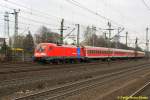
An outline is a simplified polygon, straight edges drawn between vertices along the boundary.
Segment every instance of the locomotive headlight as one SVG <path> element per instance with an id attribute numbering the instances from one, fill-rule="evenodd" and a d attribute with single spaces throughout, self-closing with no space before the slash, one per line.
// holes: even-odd
<path id="1" fill-rule="evenodd" d="M 46 56 L 46 53 L 41 53 L 41 56 Z"/>
<path id="2" fill-rule="evenodd" d="M 35 53 L 35 56 L 39 56 L 39 53 Z"/>

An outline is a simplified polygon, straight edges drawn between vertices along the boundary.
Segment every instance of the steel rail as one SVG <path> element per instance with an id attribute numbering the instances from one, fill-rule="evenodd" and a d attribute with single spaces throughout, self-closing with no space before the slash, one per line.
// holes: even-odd
<path id="1" fill-rule="evenodd" d="M 47 89 L 49 90 L 41 91 L 36 93 L 30 94 L 30 95 L 17 98 L 14 99 L 17 100 L 29 100 L 29 98 L 31 98 L 35 97 L 39 95 L 43 95 L 51 92 L 58 91 L 60 92 L 62 89 L 63 91 L 63 93 L 57 94 L 46 99 L 47 100 L 51 100 L 59 98 L 64 96 L 70 94 L 77 92 L 83 89 L 89 88 L 99 84 L 102 84 L 103 86 L 103 83 L 116 79 L 118 79 L 125 75 L 126 75 L 127 72 L 128 74 L 131 73 L 131 74 L 139 71 L 145 69 L 146 69 L 148 68 L 143 66 L 147 66 L 150 65 L 150 64 L 147 65 L 143 65 L 142 67 L 142 65 L 137 67 L 131 68 L 126 69 L 118 72 L 106 74 L 102 76 L 97 76 L 93 78 L 88 79 L 76 82 L 64 85 L 59 87 L 53 88 Z M 95 81 L 101 80 L 106 78 L 110 78 L 109 79 L 96 83 L 93 81 Z M 72 87 L 73 87 L 76 86 L 75 89 L 72 89 Z M 81 85 L 85 85 L 86 84 L 86 86 L 84 86 L 84 87 Z M 87 85 L 87 83 L 91 83 L 91 84 L 89 84 Z M 64 91 L 65 89 L 68 91 Z M 80 87 L 78 86 L 82 86 L 83 87 Z M 133 72 L 128 72 L 131 71 Z M 93 84 L 92 82 L 94 82 Z M 115 77 L 112 77 L 113 76 Z"/>
<path id="2" fill-rule="evenodd" d="M 150 82 L 148 82 L 140 88 L 129 96 L 130 97 L 125 100 L 130 100 L 131 97 L 132 99 L 132 97 L 137 95 L 143 91 L 144 90 L 146 90 L 144 89 L 150 85 Z"/>

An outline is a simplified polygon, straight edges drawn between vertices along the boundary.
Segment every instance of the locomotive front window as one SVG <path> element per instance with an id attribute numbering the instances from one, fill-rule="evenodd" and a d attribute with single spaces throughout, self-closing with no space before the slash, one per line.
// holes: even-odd
<path id="1" fill-rule="evenodd" d="M 46 48 L 46 45 L 38 45 L 40 46 L 36 46 L 38 47 L 36 48 L 38 52 L 44 52 Z"/>

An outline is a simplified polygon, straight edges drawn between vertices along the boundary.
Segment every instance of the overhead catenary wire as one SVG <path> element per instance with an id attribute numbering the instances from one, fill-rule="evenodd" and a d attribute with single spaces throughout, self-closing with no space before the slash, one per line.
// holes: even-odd
<path id="1" fill-rule="evenodd" d="M 54 24 L 47 23 L 33 19 L 30 19 L 26 17 L 21 16 L 19 17 L 29 21 L 33 21 L 34 23 L 43 24 L 41 25 L 45 24 L 51 26 Z M 5 5 L 0 4 L 0 6 L 4 7 L 5 8 L 9 8 L 7 9 L 13 10 L 13 8 L 5 6 Z M 31 14 L 29 13 L 31 12 L 22 10 L 20 11 L 26 13 Z M 69 25 L 74 26 L 76 23 L 73 24 L 73 23 Z M 87 26 L 89 25 L 82 24 L 80 25 Z M 68 26 L 64 25 L 64 27 L 71 27 L 67 25 Z M 21 23 L 22 25 L 23 23 L 19 21 L 19 25 Z M 54 25 L 57 26 L 59 25 Z M 66 20 L 65 19 L 65 21 L 66 21 Z M 67 22 L 68 24 L 68 21 Z M 30 24 L 30 23 L 29 22 L 29 24 Z M 57 30 L 57 29 L 56 28 L 56 30 Z"/>
<path id="2" fill-rule="evenodd" d="M 13 1 L 7 0 L 8 1 L 3 0 L 6 2 L 13 5 L 17 6 L 21 8 L 24 8 L 24 10 L 21 9 L 21 12 L 32 15 L 35 17 L 37 17 L 44 18 L 48 20 L 53 18 L 54 21 L 54 17 L 56 21 L 59 22 L 62 20 L 62 17 L 57 16 L 52 14 L 47 13 L 38 9 L 33 8 L 35 9 L 32 8 L 32 9 L 29 7 L 28 7 L 25 5 L 18 3 L 17 3 Z M 65 22 L 69 22 L 71 24 L 73 23 L 67 19 L 65 19 Z"/>
<path id="3" fill-rule="evenodd" d="M 23 4 L 17 3 L 13 1 L 9 0 L 8 0 L 4 2 L 8 2 L 10 4 L 15 5 L 19 7 L 21 7 L 27 10 L 21 10 L 22 12 L 27 14 L 27 13 L 34 16 L 43 18 L 47 19 L 51 16 L 52 18 L 52 16 L 56 18 L 60 19 L 57 17 L 59 16 L 54 16 L 56 15 L 53 16 L 53 14 L 52 15 L 47 13 L 43 12 L 45 11 L 41 11 L 38 9 L 34 9 L 36 8 L 32 9 L 30 7 L 26 6 Z M 88 8 L 89 11 L 87 11 L 95 15 L 100 17 L 101 15 L 101 18 L 107 20 L 108 22 L 108 20 L 113 22 L 115 24 L 119 25 L 119 23 L 117 23 L 113 20 L 110 19 L 94 11 Z M 87 7 L 84 6 L 80 3 L 75 0 L 67 0 L 65 1 L 74 2 L 74 4 L 78 4 L 75 6 L 79 5 L 80 9 L 82 7 L 86 7 L 81 9 L 87 10 Z M 33 21 L 31 22 L 37 23 L 42 25 L 46 22 L 41 21 L 43 22 L 41 23 L 40 24 L 41 20 L 39 23 L 37 20 L 38 19 L 33 19 L 37 21 Z M 3 7 L 6 6 L 4 7 L 8 7 L 7 8 L 12 10 L 13 9 L 9 7 L 11 6 L 7 6 L 3 5 Z M 46 25 L 50 24 L 48 23 L 46 24 L 44 25 Z M 138 32 L 133 31 L 136 33 Z M 29 25 L 31 25 L 30 22 Z"/>
<path id="4" fill-rule="evenodd" d="M 47 13 L 44 12 L 39 10 L 40 9 L 34 9 L 36 8 L 32 9 L 31 8 L 26 6 L 22 4 L 19 4 L 13 1 L 8 0 L 4 0 L 5 2 L 18 6 L 22 8 L 24 8 L 28 10 L 32 10 L 32 11 L 42 14 L 40 15 L 45 15 L 50 17 L 59 18 L 57 19 L 62 19 L 62 18 L 51 14 Z M 31 15 L 33 12 L 31 13 L 30 11 Z"/>
<path id="5" fill-rule="evenodd" d="M 21 4 L 18 4 L 19 3 L 13 2 L 13 1 L 7 0 L 8 3 L 12 4 L 17 6 L 25 8 L 26 10 L 21 10 L 23 13 L 30 14 L 30 15 L 33 15 L 37 17 L 40 17 L 43 18 L 44 17 L 48 19 L 48 16 L 50 17 L 51 16 L 61 19 L 62 18 L 54 15 L 51 15 L 42 11 L 40 11 L 36 9 L 32 9 L 33 12 L 30 11 L 26 11 L 26 10 L 31 10 L 31 8 Z M 71 21 L 65 19 L 65 21 L 67 21 L 67 22 L 72 23 Z M 46 16 L 43 16 L 43 15 L 46 15 Z M 5 1 L 5 0 L 4 0 Z M 40 14 L 39 13 L 40 13 Z M 42 15 L 42 16 L 41 16 Z M 75 23 L 76 24 L 76 23 Z"/>
<path id="6" fill-rule="evenodd" d="M 60 26 L 55 24 L 50 24 L 50 23 L 43 22 L 35 19 L 30 19 L 31 18 L 23 17 L 23 16 L 20 16 L 22 18 L 26 20 L 31 21 L 35 23 L 38 23 L 38 24 L 49 25 L 49 26 Z M 15 10 L 12 8 L 11 7 L 7 7 L 7 6 L 0 4 L 0 6 L 11 10 Z M 64 27 L 69 27 L 69 26 L 64 26 Z M 22 11 L 27 13 L 26 11 Z M 47 19 L 49 19 L 47 18 Z M 28 12 L 29 13 L 29 12 Z"/>
<path id="7" fill-rule="evenodd" d="M 101 14 L 94 11 L 86 7 L 82 4 L 74 0 L 66 0 L 67 2 L 74 5 L 87 11 L 103 19 L 107 21 L 113 22 L 115 24 L 123 27 L 124 26 L 120 24 L 113 20 L 102 15 Z"/>
<path id="8" fill-rule="evenodd" d="M 15 10 L 13 8 L 5 6 L 0 4 L 0 6 L 1 6 L 8 9 L 13 10 Z M 30 12 L 23 11 L 22 12 L 28 13 Z M 44 23 L 43 21 L 42 23 Z M 21 15 L 21 17 L 22 17 L 22 16 Z M 48 17 L 47 18 L 48 20 Z M 35 20 L 34 19 L 34 21 L 35 21 Z"/>
<path id="9" fill-rule="evenodd" d="M 147 9 L 150 10 L 150 6 L 148 6 L 148 4 L 144 1 L 146 0 L 142 0 L 142 2 Z"/>
<path id="10" fill-rule="evenodd" d="M 102 15 L 101 14 L 94 11 L 86 7 L 82 4 L 78 2 L 75 0 L 66 0 L 67 2 L 73 5 L 83 9 L 97 16 L 98 16 L 103 19 L 107 21 L 109 21 L 113 23 L 112 25 L 113 27 L 114 25 L 113 24 L 116 24 L 118 28 L 118 26 L 120 26 L 127 29 L 127 30 L 131 31 L 135 34 L 136 33 L 140 33 L 136 31 L 124 26 L 124 25 L 121 24 L 113 20 Z M 131 33 L 131 32 L 130 31 L 130 33 Z"/>
<path id="11" fill-rule="evenodd" d="M 37 17 L 38 14 L 38 17 L 42 17 L 44 16 L 39 16 L 39 14 L 34 13 L 37 12 L 41 13 L 41 11 L 36 10 L 32 9 L 34 12 L 31 13 L 31 11 L 20 10 L 24 13 L 27 13 L 33 15 L 35 15 Z M 30 8 L 20 4 L 13 2 L 9 0 L 10 1 L 7 0 L 7 2 L 18 6 L 21 7 L 25 8 L 26 9 L 30 10 Z M 0 5 L 9 9 L 13 9 L 12 8 L 4 6 L 5 5 Z M 100 16 L 99 14 L 91 11 L 91 12 L 99 15 Z M 43 11 L 42 13 L 44 14 Z M 104 18 L 106 19 L 105 16 Z M 47 13 L 46 15 L 48 15 Z M 102 15 L 101 17 L 103 17 Z M 90 10 L 89 9 L 89 11 L 90 11 Z M 46 18 L 47 18 L 47 17 L 46 16 Z M 107 18 L 107 20 L 108 20 L 108 19 Z M 66 20 L 65 19 L 65 21 L 66 21 Z M 75 24 L 76 24 L 76 23 L 75 22 Z"/>
<path id="12" fill-rule="evenodd" d="M 31 21 L 37 23 L 46 24 L 44 25 L 49 25 L 60 26 L 56 24 L 52 24 L 40 21 L 33 19 L 21 16 L 21 18 L 23 18 L 25 20 Z"/>

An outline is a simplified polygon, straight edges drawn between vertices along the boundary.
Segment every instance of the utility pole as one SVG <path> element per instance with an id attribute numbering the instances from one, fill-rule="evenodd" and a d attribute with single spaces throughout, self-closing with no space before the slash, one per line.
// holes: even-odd
<path id="1" fill-rule="evenodd" d="M 138 43 L 138 38 L 136 36 L 135 45 L 135 57 L 137 57 L 137 53 Z"/>
<path id="2" fill-rule="evenodd" d="M 110 63 L 109 64 L 110 60 L 110 58 L 109 51 L 110 53 L 111 41 L 110 43 L 111 39 L 111 31 L 115 29 L 111 29 L 111 24 L 112 23 L 108 22 L 108 27 L 110 28 L 106 29 L 110 32 L 109 33 L 108 46 L 108 66 Z"/>
<path id="3" fill-rule="evenodd" d="M 108 27 L 109 33 L 109 42 L 111 38 L 111 29 L 112 31 L 111 27 L 111 23 L 109 22 L 108 21 L 108 25 L 109 29 Z"/>
<path id="4" fill-rule="evenodd" d="M 10 40 L 9 42 L 10 37 L 9 32 L 9 13 L 7 12 L 5 12 L 4 19 L 5 30 L 4 28 L 5 32 L 5 36 L 7 33 L 8 40 L 8 44 L 10 47 Z"/>
<path id="5" fill-rule="evenodd" d="M 16 38 L 18 35 L 18 14 L 20 10 L 17 10 L 15 8 L 13 13 L 11 13 L 9 14 L 13 14 L 15 18 L 14 33 L 14 39 L 17 39 L 17 43 L 18 41 L 19 43 L 18 38 Z M 14 41 L 13 39 L 13 43 L 14 45 Z"/>
<path id="6" fill-rule="evenodd" d="M 128 40 L 127 42 L 128 38 L 128 32 L 126 32 L 126 46 L 128 46 Z"/>
<path id="7" fill-rule="evenodd" d="M 64 24 L 64 20 L 63 18 L 61 22 L 60 35 L 60 43 L 63 44 L 63 32 L 64 28 L 63 30 Z"/>
<path id="8" fill-rule="evenodd" d="M 118 28 L 117 39 L 116 48 L 119 48 L 119 44 L 120 34 L 119 35 L 120 31 L 119 32 L 120 28 L 119 26 Z"/>
<path id="9" fill-rule="evenodd" d="M 136 36 L 135 44 L 135 48 L 139 47 L 138 46 L 138 38 Z"/>
<path id="10" fill-rule="evenodd" d="M 77 24 L 77 47 L 81 46 L 80 45 L 79 42 L 80 30 L 80 26 L 81 25 Z"/>
<path id="11" fill-rule="evenodd" d="M 96 31 L 96 27 L 92 26 L 92 42 L 93 48 L 95 45 L 95 37 Z"/>
<path id="12" fill-rule="evenodd" d="M 106 34 L 108 33 L 104 32 L 103 34 L 104 36 L 105 41 L 107 38 Z"/>
<path id="13" fill-rule="evenodd" d="M 148 34 L 149 28 L 147 26 L 146 31 L 146 50 L 145 48 L 146 57 L 149 58 L 149 45 Z"/>
<path id="14" fill-rule="evenodd" d="M 116 48 L 119 48 L 120 37 L 123 37 L 119 35 L 121 34 L 120 33 L 124 30 L 124 28 L 118 27 L 117 31 L 118 29 L 117 37 Z"/>
<path id="15" fill-rule="evenodd" d="M 13 13 L 15 17 L 15 33 L 14 31 L 16 37 L 17 35 L 18 37 L 18 16 L 19 10 L 18 12 L 15 8 L 14 11 L 14 13 Z"/>
<path id="16" fill-rule="evenodd" d="M 111 31 L 115 29 L 112 29 L 111 27 L 111 23 L 109 21 L 108 24 L 107 24 L 109 28 L 105 30 L 108 30 L 109 32 L 108 43 L 109 41 L 108 46 L 109 49 L 111 46 L 111 41 L 110 43 L 111 39 Z"/>

